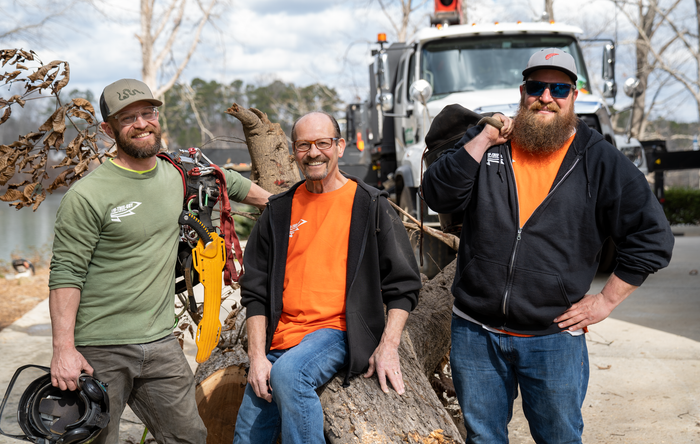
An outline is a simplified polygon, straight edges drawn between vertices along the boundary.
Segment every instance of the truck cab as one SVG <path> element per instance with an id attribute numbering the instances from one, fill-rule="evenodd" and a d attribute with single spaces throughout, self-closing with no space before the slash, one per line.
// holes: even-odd
<path id="1" fill-rule="evenodd" d="M 387 190 L 404 210 L 417 217 L 421 212 L 426 225 L 440 226 L 439 217 L 417 197 L 424 166 L 425 138 L 433 118 L 447 105 L 457 104 L 481 114 L 498 112 L 511 117 L 518 111 L 520 97 L 519 87 L 523 82 L 522 73 L 532 55 L 538 50 L 553 47 L 562 49 L 574 57 L 578 73 L 577 88 L 579 92 L 574 109 L 581 120 L 603 135 L 615 147 L 620 139 L 615 136 L 605 98 L 614 98 L 616 91 L 614 76 L 614 45 L 608 40 L 603 48 L 603 97 L 594 94 L 579 42 L 581 28 L 548 22 L 519 23 L 438 26 L 422 29 L 408 42 L 390 44 L 380 37 L 369 72 L 370 94 L 367 103 L 361 107 L 366 125 L 355 125 L 353 134 L 364 142 L 365 156 L 371 158 L 364 182 Z M 430 275 L 454 258 L 454 252 L 446 251 L 444 244 L 427 236 L 428 245 L 424 247 L 436 267 L 423 271 Z M 637 156 L 639 150 L 637 140 L 624 140 L 630 158 Z"/>
<path id="2" fill-rule="evenodd" d="M 375 61 L 370 71 L 371 94 L 368 107 L 371 124 L 366 136 L 373 161 L 373 171 L 377 172 L 376 185 L 394 192 L 398 204 L 414 213 L 417 207 L 416 192 L 420 183 L 424 138 L 432 120 L 445 106 L 456 103 L 479 113 L 499 112 L 511 117 L 517 112 L 520 98 L 519 88 L 523 81 L 522 72 L 532 54 L 541 49 L 552 47 L 561 48 L 573 56 L 577 65 L 579 94 L 575 104 L 575 111 L 584 122 L 602 134 L 614 146 L 616 141 L 607 106 L 603 98 L 593 93 L 578 37 L 583 31 L 567 24 L 543 23 L 512 23 L 481 25 L 461 25 L 425 28 L 418 32 L 410 42 L 384 45 L 375 54 Z M 614 46 L 607 44 L 604 56 L 604 95 L 613 97 L 616 87 L 614 81 Z M 419 78 L 426 80 L 432 88 L 432 95 L 423 104 L 411 94 L 411 88 Z"/>

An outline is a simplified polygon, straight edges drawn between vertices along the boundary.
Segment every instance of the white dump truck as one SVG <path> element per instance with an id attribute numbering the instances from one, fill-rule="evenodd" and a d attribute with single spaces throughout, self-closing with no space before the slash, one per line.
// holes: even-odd
<path id="1" fill-rule="evenodd" d="M 614 75 L 615 49 L 612 40 L 599 40 L 603 56 L 601 96 L 594 92 L 580 45 L 581 28 L 550 22 L 526 22 L 465 25 L 451 25 L 433 19 L 434 26 L 420 30 L 408 42 L 389 44 L 380 36 L 369 71 L 370 93 L 367 102 L 348 105 L 347 134 L 350 144 L 363 145 L 368 167 L 364 180 L 370 184 L 387 190 L 401 207 L 415 215 L 422 201 L 418 197 L 425 145 L 424 139 L 432 120 L 446 105 L 459 104 L 478 113 L 502 113 L 511 117 L 517 112 L 520 97 L 519 88 L 523 81 L 522 72 L 532 54 L 541 49 L 552 47 L 560 48 L 572 55 L 577 63 L 579 95 L 575 103 L 575 112 L 590 127 L 601 133 L 609 142 L 621 149 L 641 168 L 647 168 L 644 152 L 638 141 L 615 136 L 605 98 L 614 98 L 617 88 Z M 425 248 L 426 256 L 424 272 L 430 276 L 455 257 L 441 242 L 428 239 Z M 424 207 L 427 223 L 438 227 L 438 215 Z"/>

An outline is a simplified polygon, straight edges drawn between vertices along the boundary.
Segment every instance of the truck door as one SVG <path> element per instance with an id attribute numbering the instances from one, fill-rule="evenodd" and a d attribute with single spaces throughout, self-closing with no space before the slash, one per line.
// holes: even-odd
<path id="1" fill-rule="evenodd" d="M 394 116 L 396 145 L 397 149 L 397 161 L 400 165 L 407 146 L 414 145 L 417 141 L 416 126 L 416 120 L 413 114 L 414 108 L 412 101 L 409 97 L 409 89 L 411 84 L 415 79 L 414 51 L 411 49 L 404 52 L 399 62 L 397 76 L 397 82 L 394 96 L 395 98 Z"/>

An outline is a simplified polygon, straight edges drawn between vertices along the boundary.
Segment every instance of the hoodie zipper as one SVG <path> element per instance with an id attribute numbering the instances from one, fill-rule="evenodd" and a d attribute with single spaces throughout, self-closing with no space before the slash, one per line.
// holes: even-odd
<path id="1" fill-rule="evenodd" d="M 507 317 L 507 302 L 512 288 L 514 269 L 514 265 L 520 242 L 522 238 L 522 232 L 524 227 L 520 227 L 519 210 L 519 199 L 517 185 L 512 164 L 512 159 L 509 152 L 507 150 L 506 153 L 513 175 L 512 174 L 516 198 L 516 217 L 518 229 L 517 230 L 515 244 L 512 252 L 508 270 L 508 274 L 506 282 L 506 288 L 503 295 L 502 308 L 502 314 Z M 573 164 L 560 180 L 537 207 L 533 212 L 537 210 L 558 188 L 571 173 L 579 162 L 581 157 L 579 155 Z M 528 220 L 523 225 L 527 224 Z"/>

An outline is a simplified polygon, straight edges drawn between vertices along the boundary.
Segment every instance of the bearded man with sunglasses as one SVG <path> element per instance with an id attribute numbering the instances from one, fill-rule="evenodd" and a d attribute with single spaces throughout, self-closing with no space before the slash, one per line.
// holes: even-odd
<path id="1" fill-rule="evenodd" d="M 574 115 L 577 73 L 573 56 L 552 47 L 533 54 L 523 74 L 520 107 L 514 121 L 497 114 L 504 125 L 500 131 L 490 125 L 471 128 L 452 150 L 447 151 L 424 173 L 423 192 L 429 207 L 441 213 L 465 211 L 452 291 L 455 298 L 452 323 L 451 368 L 470 443 L 508 443 L 508 425 L 518 390 L 533 439 L 538 443 L 580 443 L 583 430 L 581 409 L 587 389 L 589 371 L 585 334 L 588 326 L 602 321 L 652 273 L 669 264 L 674 239 L 662 209 L 641 172 L 623 154 Z M 608 236 L 617 244 L 618 265 L 599 294 L 587 294 L 599 262 L 599 251 Z"/>
<path id="2" fill-rule="evenodd" d="M 281 432 L 282 443 L 324 443 L 323 412 L 316 390 L 345 367 L 345 385 L 351 377 L 363 372 L 367 378 L 376 372 L 381 389 L 388 393 L 387 379 L 398 394 L 404 393 L 398 350 L 401 333 L 410 311 L 416 306 L 421 282 L 408 237 L 400 219 L 388 202 L 386 194 L 340 172 L 338 162 L 346 147 L 336 119 L 328 113 L 314 112 L 297 119 L 292 129 L 294 157 L 305 178 L 287 191 L 272 197 L 250 236 L 244 255 L 245 274 L 241 281 L 242 303 L 247 309 L 248 351 L 250 365 L 245 393 L 236 421 L 234 444 L 275 442 Z M 385 326 L 385 305 L 388 318 Z"/>
<path id="3" fill-rule="evenodd" d="M 127 402 L 159 443 L 206 443 L 206 430 L 197 410 L 193 374 L 173 332 L 176 320 L 174 309 L 175 265 L 179 239 L 178 218 L 182 210 L 184 192 L 180 173 L 167 162 L 155 156 L 161 149 L 161 134 L 157 107 L 163 103 L 154 98 L 147 85 L 137 80 L 122 79 L 106 87 L 100 97 L 101 129 L 116 142 L 116 157 L 109 159 L 71 187 L 62 200 L 57 214 L 49 285 L 53 343 L 51 366 L 52 384 L 63 390 L 75 390 L 80 373 L 87 373 L 106 383 L 110 406 L 110 422 L 97 438 L 96 443 L 118 444 L 120 419 Z M 233 171 L 223 170 L 230 199 L 264 208 L 269 193 Z"/>

